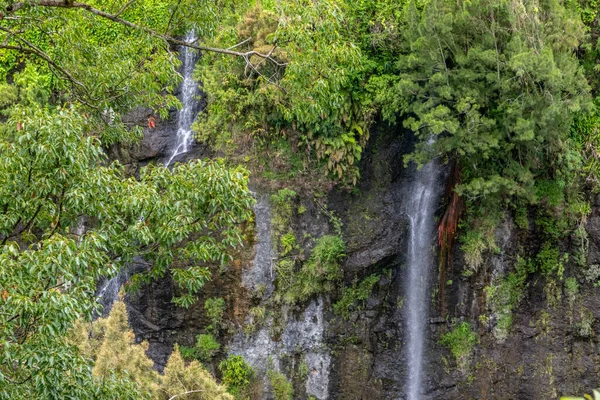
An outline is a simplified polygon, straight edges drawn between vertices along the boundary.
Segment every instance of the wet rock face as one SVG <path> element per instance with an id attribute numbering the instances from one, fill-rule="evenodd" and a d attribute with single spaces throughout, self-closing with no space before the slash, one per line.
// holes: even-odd
<path id="1" fill-rule="evenodd" d="M 177 291 L 168 276 L 127 297 L 130 318 L 138 340 L 150 340 L 150 354 L 159 369 L 165 364 L 174 343 L 193 345 L 196 337 L 209 323 L 203 307 L 205 298 L 224 297 L 227 305 L 224 327 L 218 336 L 223 348 L 212 365 L 212 370 L 228 354 L 241 354 L 259 371 L 266 371 L 269 361 L 276 370 L 285 372 L 294 385 L 296 399 L 361 399 L 376 400 L 404 398 L 406 375 L 404 300 L 403 280 L 405 275 L 408 223 L 402 210 L 409 178 L 401 157 L 410 150 L 410 139 L 402 140 L 400 134 L 374 133 L 361 163 L 361 182 L 353 192 L 332 191 L 326 203 L 343 221 L 343 237 L 347 244 L 347 256 L 343 264 L 345 287 L 372 274 L 381 275 L 369 297 L 344 320 L 333 312 L 333 304 L 341 297 L 341 290 L 311 301 L 294 309 L 278 310 L 285 316 L 278 322 L 268 319 L 252 333 L 243 332 L 250 307 L 263 306 L 268 309 L 274 291 L 271 260 L 276 257 L 272 251 L 268 194 L 258 189 L 257 224 L 254 242 L 235 258 L 239 261 L 221 274 L 216 272 L 197 303 L 187 310 L 176 307 L 169 301 Z M 570 393 L 581 393 L 597 386 L 600 369 L 599 335 L 600 299 L 597 288 L 571 262 L 565 265 L 565 277 L 575 277 L 581 289 L 571 300 L 564 286 L 564 281 L 557 280 L 554 289 L 540 277 L 529 277 L 524 296 L 513 313 L 512 325 L 505 340 L 499 342 L 490 324 L 483 322 L 486 317 L 494 318 L 486 301 L 485 287 L 512 269 L 520 250 L 534 255 L 540 244 L 535 232 L 525 232 L 516 227 L 508 214 L 497 232 L 498 254 L 489 254 L 479 271 L 465 275 L 465 262 L 457 243 L 454 253 L 453 268 L 447 275 L 446 295 L 447 315 L 442 317 L 432 294 L 424 363 L 424 399 L 547 399 Z M 470 322 L 478 337 L 466 372 L 459 371 L 451 353 L 439 343 L 441 336 L 450 330 L 453 320 Z M 128 153 L 132 164 L 164 159 L 175 125 L 166 125 L 150 131 L 137 152 Z M 319 214 L 313 200 L 300 194 L 300 200 L 308 209 L 292 226 L 300 238 L 305 233 L 317 237 L 331 232 L 329 221 Z M 594 275 L 593 265 L 600 280 L 600 196 L 596 201 L 586 226 L 589 236 L 588 273 Z M 273 399 L 266 376 L 255 398 Z M 307 377 L 297 372 L 302 362 L 309 368 Z M 563 243 L 560 250 L 568 251 L 575 243 Z M 197 157 L 201 149 L 181 159 Z M 558 300 L 549 302 L 550 291 Z"/>

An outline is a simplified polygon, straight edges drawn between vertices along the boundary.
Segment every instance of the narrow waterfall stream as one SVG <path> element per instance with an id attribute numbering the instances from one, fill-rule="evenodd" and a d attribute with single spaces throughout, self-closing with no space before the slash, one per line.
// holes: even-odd
<path id="1" fill-rule="evenodd" d="M 305 387 L 306 393 L 316 400 L 327 400 L 329 395 L 329 373 L 332 362 L 332 356 L 325 344 L 325 332 L 327 323 L 324 313 L 324 299 L 320 297 L 311 301 L 299 315 L 294 315 L 285 305 L 277 321 L 270 315 L 255 332 L 247 333 L 242 329 L 237 332 L 228 348 L 228 354 L 240 355 L 262 376 L 263 384 L 261 391 L 257 398 L 264 400 L 273 398 L 267 373 L 269 369 L 279 372 L 285 372 L 284 365 L 300 353 L 304 356 L 304 364 L 309 372 L 306 378 Z M 275 272 L 273 263 L 276 256 L 271 241 L 271 207 L 268 194 L 257 194 L 257 203 L 254 209 L 257 228 L 254 259 L 252 266 L 244 271 L 242 278 L 242 285 L 252 292 L 261 287 L 263 301 L 271 297 L 274 290 Z M 283 329 L 280 340 L 273 339 L 273 331 L 276 324 L 283 324 Z"/>
<path id="2" fill-rule="evenodd" d="M 183 78 L 181 85 L 181 99 L 183 106 L 178 114 L 177 119 L 176 143 L 171 155 L 165 163 L 167 167 L 171 164 L 175 157 L 189 151 L 192 143 L 192 135 L 191 126 L 196 116 L 195 112 L 197 103 L 196 98 L 199 92 L 197 83 L 193 80 L 193 70 L 198 58 L 197 53 L 187 47 L 182 47 L 180 51 L 182 56 L 182 64 L 181 71 Z M 127 268 L 111 278 L 107 278 L 100 282 L 98 288 L 96 295 L 103 309 L 97 313 L 105 315 L 111 310 L 113 303 L 117 300 L 119 291 L 121 287 L 129 278 L 131 271 Z M 193 42 L 197 39 L 195 33 L 192 31 L 185 36 L 185 42 Z"/>
<path id="3" fill-rule="evenodd" d="M 195 65 L 198 59 L 198 53 L 188 47 L 182 47 L 180 51 L 182 56 L 182 69 L 181 71 L 183 78 L 181 85 L 181 101 L 183 106 L 178 115 L 178 126 L 176 134 L 176 143 L 171 155 L 165 165 L 168 167 L 177 156 L 189 151 L 193 140 L 191 126 L 196 116 L 195 112 L 197 101 L 196 97 L 199 93 L 198 85 L 193 78 L 193 73 Z M 198 39 L 193 31 L 189 31 L 184 40 L 188 43 L 194 42 Z"/>
<path id="4" fill-rule="evenodd" d="M 439 168 L 435 161 L 431 161 L 415 173 L 414 179 L 409 189 L 406 210 L 410 225 L 408 256 L 408 275 L 405 286 L 406 304 L 405 302 L 407 334 L 407 368 L 408 372 L 406 389 L 407 399 L 412 400 L 422 399 L 422 382 L 425 344 L 427 333 L 427 324 L 430 299 L 429 292 L 431 277 L 434 270 L 433 266 L 434 222 L 434 214 L 439 195 Z"/>

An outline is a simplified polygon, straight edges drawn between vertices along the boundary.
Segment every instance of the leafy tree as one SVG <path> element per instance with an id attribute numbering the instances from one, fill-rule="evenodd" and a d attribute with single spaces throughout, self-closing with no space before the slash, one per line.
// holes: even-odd
<path id="1" fill-rule="evenodd" d="M 174 68 L 179 64 L 171 46 L 180 43 L 169 36 L 203 21 L 212 6 L 221 7 L 221 2 L 194 8 L 189 21 L 178 7 L 190 5 L 186 2 L 102 2 L 103 12 L 92 3 L 48 1 L 30 2 L 0 1 L 0 61 L 1 67 L 0 100 L 0 260 L 0 340 L 4 345 L 0 357 L 0 398 L 139 398 L 139 394 L 125 377 L 105 373 L 103 382 L 91 376 L 92 366 L 65 342 L 65 335 L 78 318 L 89 318 L 97 306 L 93 296 L 100 277 L 111 276 L 140 258 L 149 266 L 128 283 L 132 289 L 169 273 L 180 288 L 176 303 L 188 307 L 211 274 L 208 266 L 227 262 L 229 250 L 242 242 L 242 225 L 250 216 L 253 200 L 247 187 L 248 172 L 241 168 L 229 168 L 221 161 L 196 161 L 169 169 L 154 165 L 139 170 L 139 178 L 129 177 L 121 164 L 109 160 L 104 151 L 112 143 L 136 141 L 142 130 L 122 123 L 121 115 L 140 105 L 164 112 L 177 101 L 170 93 L 179 80 Z"/>
<path id="2" fill-rule="evenodd" d="M 153 362 L 145 354 L 148 344 L 144 342 L 140 344 L 135 343 L 133 332 L 129 328 L 125 304 L 120 300 L 114 304 L 108 317 L 99 319 L 89 324 L 79 320 L 71 334 L 71 342 L 78 346 L 82 353 L 96 362 L 93 372 L 95 377 L 106 380 L 112 376 L 126 377 L 135 382 L 139 391 L 137 398 L 147 398 L 167 400 L 177 396 L 187 399 L 204 400 L 232 400 L 233 398 L 196 360 L 186 365 L 180 354 L 179 347 L 176 345 L 168 361 L 162 376 L 153 370 Z"/>
<path id="3" fill-rule="evenodd" d="M 346 3 L 337 1 L 303 2 L 284 1 L 277 4 L 276 9 L 258 6 L 249 9 L 243 17 L 235 20 L 214 39 L 215 46 L 227 47 L 237 44 L 247 51 L 270 52 L 275 63 L 255 63 L 256 68 L 249 68 L 242 58 L 232 61 L 210 54 L 204 57 L 197 75 L 208 97 L 207 113 L 200 118 L 195 129 L 201 139 L 223 148 L 239 147 L 244 154 L 253 153 L 247 148 L 277 147 L 280 137 L 292 144 L 293 151 L 315 156 L 326 164 L 325 168 L 338 180 L 357 183 L 358 171 L 356 166 L 368 137 L 368 127 L 372 113 L 366 91 L 360 89 L 360 83 L 364 78 L 366 60 L 359 49 L 351 40 L 352 33 L 347 27 Z"/>
<path id="4" fill-rule="evenodd" d="M 229 248 L 241 243 L 240 223 L 249 217 L 251 200 L 246 173 L 240 169 L 229 170 L 220 162 L 195 162 L 175 167 L 173 172 L 159 166 L 142 169 L 139 180 L 126 177 L 119 163 L 107 163 L 93 126 L 73 108 L 49 109 L 17 106 L 11 111 L 9 120 L 0 126 L 0 150 L 3 160 L 0 170 L 0 208 L 4 217 L 0 220 L 0 250 L 1 336 L 7 350 L 1 353 L 0 390 L 4 393 L 18 393 L 18 385 L 39 385 L 28 390 L 39 390 L 40 396 L 52 387 L 49 397 L 55 397 L 69 385 L 57 381 L 60 372 L 75 371 L 66 363 L 54 364 L 71 353 L 61 338 L 78 317 L 90 317 L 95 305 L 93 298 L 98 279 L 115 273 L 140 256 L 152 263 L 150 269 L 132 279 L 132 287 L 169 273 L 181 288 L 181 296 L 173 300 L 184 306 L 189 305 L 210 275 L 205 263 L 227 262 Z M 86 221 L 84 230 L 77 227 L 82 221 Z M 76 378 L 64 375 L 67 380 Z"/>
<path id="5" fill-rule="evenodd" d="M 480 0 L 472 2 L 455 2 L 431 0 L 421 10 L 413 0 L 405 8 L 403 25 L 404 45 L 396 64 L 399 73 L 375 78 L 372 84 L 379 86 L 378 99 L 384 116 L 393 122 L 400 112 L 404 125 L 422 139 L 416 150 L 408 159 L 422 164 L 435 155 L 460 159 L 463 169 L 463 182 L 456 190 L 471 198 L 495 194 L 523 196 L 535 202 L 534 180 L 559 164 L 562 156 L 568 151 L 569 129 L 574 113 L 588 106 L 588 86 L 573 52 L 584 38 L 584 29 L 576 15 L 571 13 L 556 1 L 538 3 Z"/>

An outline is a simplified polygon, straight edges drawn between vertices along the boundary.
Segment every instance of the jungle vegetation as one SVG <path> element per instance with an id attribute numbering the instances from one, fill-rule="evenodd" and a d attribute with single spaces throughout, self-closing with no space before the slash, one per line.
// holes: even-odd
<path id="1" fill-rule="evenodd" d="M 266 179 L 283 179 L 350 188 L 360 180 L 359 165 L 373 125 L 392 125 L 399 135 L 415 136 L 416 146 L 404 162 L 421 165 L 435 158 L 456 168 L 445 215 L 440 226 L 440 245 L 450 247 L 457 237 L 472 271 L 481 265 L 484 252 L 496 249 L 492 232 L 507 212 L 523 230 L 535 223 L 543 236 L 539 254 L 526 260 L 497 287 L 514 288 L 508 293 L 490 290 L 490 303 L 513 309 L 530 272 L 562 279 L 564 257 L 557 242 L 571 235 L 582 240 L 582 224 L 590 210 L 590 199 L 598 192 L 600 129 L 600 21 L 598 0 L 325 0 L 321 1 L 63 0 L 0 0 L 0 355 L 0 398 L 77 399 L 139 398 L 165 395 L 156 388 L 165 383 L 150 373 L 136 377 L 110 367 L 100 373 L 99 355 L 78 347 L 69 337 L 77 321 L 89 321 L 96 306 L 94 296 L 97 281 L 141 257 L 152 266 L 131 280 L 132 289 L 170 273 L 183 293 L 173 301 L 188 307 L 211 275 L 211 267 L 227 263 L 231 250 L 242 244 L 244 226 L 251 218 L 252 197 L 248 187 L 249 170 Z M 229 160 L 197 161 L 168 168 L 152 164 L 133 175 L 108 155 L 108 147 L 138 142 L 144 126 L 127 123 L 123 116 L 140 106 L 149 109 L 147 127 L 180 104 L 173 94 L 179 82 L 177 46 L 189 46 L 203 53 L 195 74 L 207 97 L 207 107 L 195 123 L 196 138 L 222 152 Z M 337 265 L 337 259 L 318 258 L 327 250 L 318 248 L 300 278 L 309 279 L 318 265 Z M 331 275 L 293 295 L 299 299 L 313 294 L 313 287 L 328 287 L 338 279 L 335 267 Z M 188 44 L 179 39 L 194 28 L 199 41 Z M 183 361 L 174 354 L 173 369 L 183 369 Z M 194 372 L 205 377 L 206 371 L 194 364 Z M 111 335 L 111 327 L 94 328 Z M 112 313 L 109 321 L 125 318 Z"/>

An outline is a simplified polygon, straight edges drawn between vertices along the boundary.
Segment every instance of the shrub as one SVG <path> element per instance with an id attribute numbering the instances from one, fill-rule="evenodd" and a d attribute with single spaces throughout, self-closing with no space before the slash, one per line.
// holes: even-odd
<path id="1" fill-rule="evenodd" d="M 292 400 L 294 395 L 293 385 L 288 381 L 286 377 L 283 373 L 272 371 L 268 371 L 268 375 L 269 379 L 273 392 L 275 400 Z"/>
<path id="2" fill-rule="evenodd" d="M 196 351 L 197 349 L 198 358 L 203 361 L 208 361 L 214 357 L 216 353 L 220 350 L 220 345 L 212 334 L 201 334 L 197 336 Z"/>
<path id="3" fill-rule="evenodd" d="M 198 359 L 198 352 L 195 346 L 192 346 L 178 345 L 180 354 L 182 358 L 186 361 L 192 361 Z"/>
<path id="4" fill-rule="evenodd" d="M 289 277 L 293 279 L 293 283 L 289 288 L 285 296 L 286 301 L 290 303 L 294 303 L 298 301 L 305 301 L 314 295 L 331 291 L 333 288 L 333 283 L 339 280 L 342 276 L 342 272 L 339 265 L 340 261 L 345 255 L 345 243 L 341 237 L 336 235 L 325 235 L 318 239 L 318 241 L 310 257 L 304 264 L 298 273 Z"/>
<path id="5" fill-rule="evenodd" d="M 350 287 L 344 288 L 342 298 L 334 304 L 334 313 L 345 319 L 349 318 L 353 307 L 358 303 L 356 309 L 359 311 L 363 304 L 370 296 L 374 286 L 380 279 L 380 275 L 374 274 L 369 276 L 359 283 L 355 283 Z"/>
<path id="6" fill-rule="evenodd" d="M 212 333 L 216 335 L 220 328 L 226 305 L 223 298 L 210 298 L 205 301 L 204 308 L 207 316 L 211 321 L 210 325 L 206 327 L 206 331 Z"/>
<path id="7" fill-rule="evenodd" d="M 227 385 L 229 393 L 233 394 L 236 398 L 240 398 L 249 388 L 251 381 L 255 374 L 255 373 L 251 366 L 247 364 L 242 356 L 236 355 L 231 355 L 219 364 L 219 369 L 222 374 L 222 380 L 225 385 Z"/>

